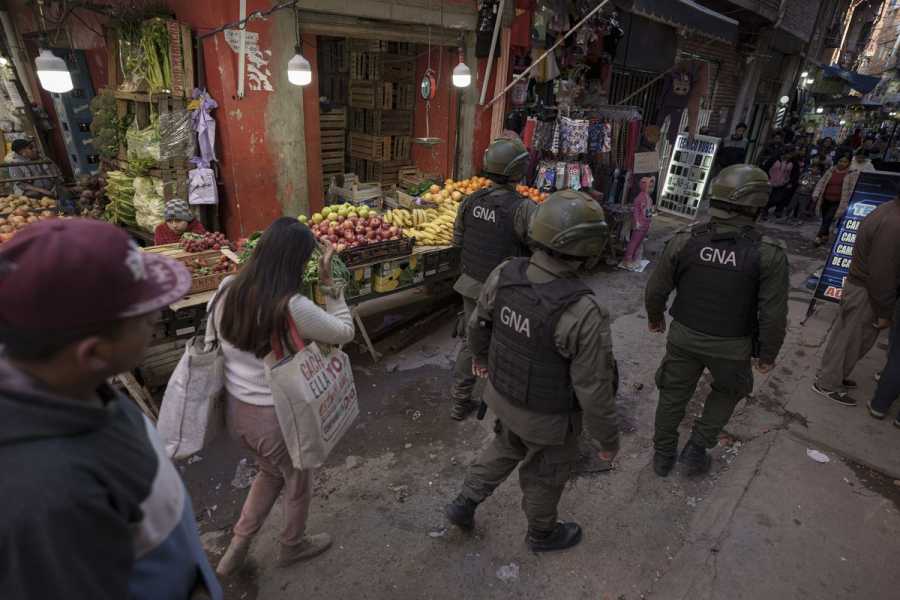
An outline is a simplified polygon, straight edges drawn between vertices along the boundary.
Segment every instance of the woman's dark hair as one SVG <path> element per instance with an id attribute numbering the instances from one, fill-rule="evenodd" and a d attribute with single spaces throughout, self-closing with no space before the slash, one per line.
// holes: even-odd
<path id="1" fill-rule="evenodd" d="M 290 299 L 299 293 L 303 275 L 308 261 L 312 255 L 317 243 L 312 231 L 305 225 L 290 217 L 282 217 L 273 222 L 262 235 L 250 259 L 233 281 L 228 284 L 228 292 L 224 300 L 220 330 L 221 337 L 240 350 L 254 354 L 258 359 L 266 356 L 271 350 L 270 340 L 273 332 L 281 334 L 287 331 L 286 321 Z"/>

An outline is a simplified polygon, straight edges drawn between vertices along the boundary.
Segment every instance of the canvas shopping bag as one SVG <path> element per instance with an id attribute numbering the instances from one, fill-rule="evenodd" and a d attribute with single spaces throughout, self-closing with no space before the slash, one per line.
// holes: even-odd
<path id="1" fill-rule="evenodd" d="M 225 427 L 224 370 L 224 359 L 220 347 L 215 322 L 215 308 L 220 295 L 218 292 L 209 307 L 205 334 L 195 336 L 188 341 L 183 355 L 170 378 L 164 395 L 157 427 L 165 445 L 167 455 L 173 459 L 184 459 L 198 452 L 215 438 Z"/>
<path id="2" fill-rule="evenodd" d="M 278 420 L 294 467 L 300 469 L 308 469 L 320 467 L 337 443 L 349 429 L 359 413 L 358 402 L 349 357 L 337 347 L 325 354 L 316 343 L 304 344 L 292 317 L 288 314 L 290 344 L 296 351 L 289 355 L 279 336 L 273 336 L 272 344 L 273 350 L 265 360 Z"/>

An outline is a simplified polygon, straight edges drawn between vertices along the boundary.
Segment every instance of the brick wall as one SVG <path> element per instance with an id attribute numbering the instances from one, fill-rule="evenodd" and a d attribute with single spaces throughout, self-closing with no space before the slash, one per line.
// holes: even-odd
<path id="1" fill-rule="evenodd" d="M 728 134 L 729 122 L 740 90 L 742 74 L 746 72 L 746 66 L 741 56 L 734 46 L 697 35 L 680 38 L 678 50 L 680 56 L 704 60 L 710 63 L 710 87 L 702 108 L 711 110 L 709 128 L 712 135 L 723 136 Z"/>

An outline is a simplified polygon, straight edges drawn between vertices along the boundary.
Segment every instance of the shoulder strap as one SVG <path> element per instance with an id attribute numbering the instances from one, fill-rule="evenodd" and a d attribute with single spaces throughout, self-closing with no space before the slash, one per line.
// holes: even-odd
<path id="1" fill-rule="evenodd" d="M 282 335 L 278 335 L 273 331 L 270 343 L 276 360 L 280 360 L 289 353 L 295 354 L 303 350 L 305 346 L 295 321 L 288 308 L 287 312 L 288 336 L 285 340 Z"/>
<path id="2" fill-rule="evenodd" d="M 206 329 L 204 337 L 204 342 L 209 345 L 218 343 L 218 332 L 216 324 L 216 309 L 223 294 L 223 289 L 221 286 L 216 292 L 208 307 L 207 314 Z"/>

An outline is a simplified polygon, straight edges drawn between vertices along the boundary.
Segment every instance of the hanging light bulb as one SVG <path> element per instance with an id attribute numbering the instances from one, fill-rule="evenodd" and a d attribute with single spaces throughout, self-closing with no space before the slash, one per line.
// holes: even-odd
<path id="1" fill-rule="evenodd" d="M 818 114 L 822 114 L 824 113 L 824 109 L 823 107 L 820 107 L 816 108 L 816 113 Z"/>
<path id="2" fill-rule="evenodd" d="M 471 83 L 472 79 L 471 71 L 464 61 L 464 57 L 462 49 L 459 50 L 459 62 L 452 72 L 452 82 L 455 87 L 460 88 L 468 87 Z"/>
<path id="3" fill-rule="evenodd" d="M 803 71 L 800 76 L 802 79 L 806 79 L 809 75 L 809 72 L 807 71 Z"/>
<path id="4" fill-rule="evenodd" d="M 9 65 L 9 60 L 5 57 L 0 56 L 0 66 L 4 67 Z"/>
<path id="5" fill-rule="evenodd" d="M 305 86 L 310 84 L 312 80 L 312 71 L 311 64 L 302 54 L 301 46 L 296 46 L 296 54 L 290 60 L 288 64 L 288 79 L 291 84 L 299 86 Z"/>
<path id="6" fill-rule="evenodd" d="M 42 88 L 51 93 L 65 93 L 70 91 L 74 88 L 72 78 L 65 61 L 61 58 L 53 54 L 50 50 L 42 49 L 39 55 L 35 60 L 36 71 Z"/>

